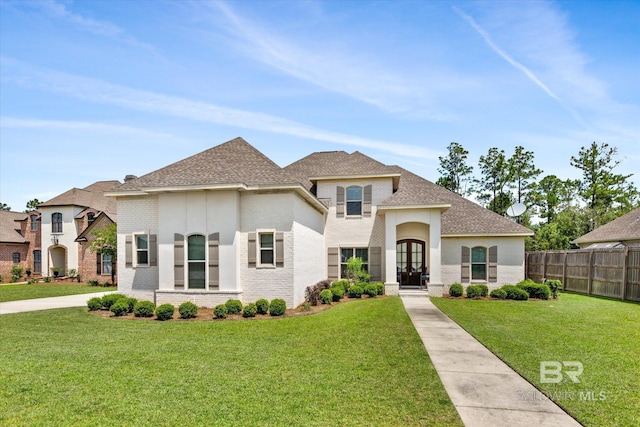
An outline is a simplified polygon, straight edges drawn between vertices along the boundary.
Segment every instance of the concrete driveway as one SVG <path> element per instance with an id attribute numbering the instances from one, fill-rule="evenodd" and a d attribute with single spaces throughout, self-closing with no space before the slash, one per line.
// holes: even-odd
<path id="1" fill-rule="evenodd" d="M 107 294 L 113 293 L 116 291 L 111 291 L 107 292 L 103 292 L 84 294 L 64 296 L 13 301 L 0 303 L 0 315 L 7 314 L 51 309 L 86 306 L 86 302 L 91 298 L 96 297 L 101 297 Z"/>

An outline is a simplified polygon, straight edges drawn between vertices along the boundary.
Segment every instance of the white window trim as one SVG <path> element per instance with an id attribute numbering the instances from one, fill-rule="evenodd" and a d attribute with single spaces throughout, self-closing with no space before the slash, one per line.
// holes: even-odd
<path id="1" fill-rule="evenodd" d="M 133 233 L 132 252 L 133 252 L 132 257 L 132 263 L 133 267 L 144 267 L 142 268 L 150 267 L 150 247 L 149 249 L 150 241 L 150 234 L 146 232 L 139 232 Z M 138 237 L 146 235 L 147 241 L 147 250 L 146 248 L 147 256 L 147 264 L 142 264 L 138 263 Z"/>
<path id="2" fill-rule="evenodd" d="M 276 267 L 276 229 L 256 229 L 256 268 L 269 269 L 275 269 Z M 267 264 L 268 263 L 263 264 L 261 257 L 261 242 L 260 238 L 261 234 L 272 234 L 273 238 L 272 250 L 273 252 L 273 263 Z"/>

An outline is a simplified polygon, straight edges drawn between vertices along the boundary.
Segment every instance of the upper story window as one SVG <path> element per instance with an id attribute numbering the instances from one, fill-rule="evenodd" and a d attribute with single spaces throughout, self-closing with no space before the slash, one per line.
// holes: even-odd
<path id="1" fill-rule="evenodd" d="M 30 216 L 31 224 L 31 231 L 38 231 L 39 226 L 38 223 L 39 220 L 37 215 L 32 215 Z"/>
<path id="2" fill-rule="evenodd" d="M 62 233 L 63 230 L 62 213 L 57 212 L 52 214 L 52 233 Z"/>
<path id="3" fill-rule="evenodd" d="M 149 265 L 149 236 L 145 234 L 143 235 L 135 235 L 136 253 L 136 257 L 137 265 Z"/>
<path id="4" fill-rule="evenodd" d="M 471 251 L 471 280 L 487 280 L 487 249 L 483 247 L 474 247 Z"/>
<path id="5" fill-rule="evenodd" d="M 358 186 L 351 186 L 346 189 L 346 212 L 347 216 L 362 216 L 362 196 L 363 194 L 362 187 Z"/>
<path id="6" fill-rule="evenodd" d="M 95 213 L 90 212 L 90 213 L 87 214 L 87 226 L 91 225 L 95 220 Z"/>
<path id="7" fill-rule="evenodd" d="M 275 245 L 274 232 L 258 232 L 259 240 L 259 265 L 275 265 Z"/>

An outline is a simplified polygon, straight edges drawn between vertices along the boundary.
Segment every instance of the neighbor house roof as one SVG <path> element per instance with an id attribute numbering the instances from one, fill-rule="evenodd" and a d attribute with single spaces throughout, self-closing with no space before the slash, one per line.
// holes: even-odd
<path id="1" fill-rule="evenodd" d="M 73 188 L 45 202 L 38 205 L 39 208 L 44 207 L 67 206 L 76 206 L 96 209 L 97 211 L 104 212 L 108 215 L 115 221 L 115 217 L 117 212 L 116 201 L 105 196 L 104 193 L 120 184 L 118 180 L 110 180 L 108 181 L 99 181 L 81 189 L 79 188 Z"/>
<path id="2" fill-rule="evenodd" d="M 576 239 L 574 243 L 583 246 L 590 243 L 607 242 L 622 242 L 627 241 L 640 240 L 640 207 L 634 210 Z"/>
<path id="3" fill-rule="evenodd" d="M 27 241 L 21 233 L 21 227 L 18 222 L 26 220 L 28 216 L 28 213 L 23 213 L 8 211 L 0 211 L 0 242 L 5 243 L 14 243 L 18 244 L 27 243 Z"/>
<path id="4" fill-rule="evenodd" d="M 192 156 L 125 183 L 112 191 L 118 193 L 134 192 L 157 188 L 179 187 L 200 187 L 228 185 L 261 186 L 290 184 L 301 185 L 300 180 L 284 170 L 240 137 L 227 142 Z"/>

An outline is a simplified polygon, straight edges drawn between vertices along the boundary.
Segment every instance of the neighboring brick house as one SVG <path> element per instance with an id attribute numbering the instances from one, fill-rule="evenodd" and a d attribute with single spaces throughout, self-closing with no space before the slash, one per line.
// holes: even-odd
<path id="1" fill-rule="evenodd" d="M 7 211 L 0 211 L 0 274 L 5 282 L 11 281 L 11 270 L 14 265 L 20 265 L 23 269 L 22 281 L 27 279 L 27 270 L 31 272 L 31 277 L 40 277 L 42 269 L 41 257 L 40 226 L 40 213 L 35 211 L 27 213 L 22 213 Z"/>
<path id="2" fill-rule="evenodd" d="M 241 138 L 237 138 L 123 184 L 105 194 L 117 199 L 119 291 L 161 303 L 191 301 L 204 306 L 212 306 L 233 297 L 248 302 L 263 298 L 284 298 L 290 308 L 304 302 L 304 289 L 322 279 L 343 277 L 347 260 L 353 256 L 361 257 L 373 280 L 383 280 L 388 294 L 397 294 L 400 287 L 428 287 L 431 295 L 441 295 L 452 282 L 487 283 L 491 288 L 524 279 L 524 238 L 533 234 L 530 230 L 515 223 L 397 166 L 388 166 L 358 152 L 350 154 L 342 151 L 314 153 L 284 168 L 280 167 Z"/>
<path id="3" fill-rule="evenodd" d="M 609 248 L 630 246 L 631 247 L 640 247 L 640 207 L 630 212 L 606 224 L 605 224 L 578 238 L 573 242 L 583 248 Z"/>
<path id="4" fill-rule="evenodd" d="M 116 219 L 116 204 L 113 199 L 104 196 L 104 192 L 120 184 L 116 179 L 112 181 L 99 181 L 81 189 L 74 188 L 51 199 L 39 205 L 38 210 L 41 215 L 41 227 L 42 267 L 43 275 L 53 276 L 53 268 L 59 269 L 59 276 L 66 276 L 70 269 L 75 269 L 83 281 L 94 279 L 103 282 L 111 280 L 112 267 L 115 261 L 101 254 L 91 253 L 88 249 L 88 243 L 93 239 L 92 230 L 114 223 Z"/>

